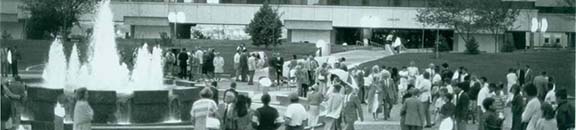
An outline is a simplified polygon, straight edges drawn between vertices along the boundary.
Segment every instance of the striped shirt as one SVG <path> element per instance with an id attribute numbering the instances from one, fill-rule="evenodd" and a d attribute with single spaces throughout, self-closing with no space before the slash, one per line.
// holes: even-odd
<path id="1" fill-rule="evenodd" d="M 212 113 L 216 113 L 218 108 L 217 104 L 211 99 L 203 98 L 202 99 L 195 101 L 191 109 L 191 113 L 190 111 L 191 117 L 195 119 L 195 127 L 199 129 L 205 129 L 206 121 L 207 117 Z"/>

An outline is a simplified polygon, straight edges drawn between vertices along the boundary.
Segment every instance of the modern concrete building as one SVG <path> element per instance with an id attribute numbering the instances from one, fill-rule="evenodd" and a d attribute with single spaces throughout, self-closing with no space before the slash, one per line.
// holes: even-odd
<path id="1" fill-rule="evenodd" d="M 347 44 L 361 43 L 365 38 L 373 42 L 377 42 L 392 31 L 396 32 L 403 40 L 404 45 L 409 48 L 427 48 L 432 47 L 438 30 L 441 38 L 446 40 L 451 50 L 458 52 L 465 51 L 465 44 L 451 28 L 426 26 L 416 21 L 417 10 L 426 7 L 429 0 L 270 0 L 272 7 L 277 8 L 282 15 L 281 19 L 285 25 L 283 31 L 284 38 L 292 42 L 308 42 L 312 43 L 321 40 L 334 44 L 349 43 Z M 247 25 L 264 0 L 112 0 L 112 7 L 114 14 L 114 19 L 117 24 L 117 32 L 130 38 L 159 38 L 161 33 L 167 33 L 178 38 L 191 38 L 190 28 L 194 26 L 207 25 Z M 524 49 L 528 46 L 539 47 L 549 46 L 574 47 L 576 29 L 575 24 L 574 10 L 576 6 L 570 5 L 569 0 L 502 0 L 505 2 L 509 2 L 522 9 L 514 24 L 514 28 L 502 34 L 500 39 L 511 39 L 517 49 Z M 16 39 L 25 38 L 23 30 L 26 17 L 25 13 L 17 7 L 19 0 L 2 0 L 0 12 L 1 16 L 0 30 L 8 32 Z M 488 52 L 498 52 L 503 40 L 495 44 L 493 36 L 487 33 L 478 33 L 473 35 L 480 43 L 480 50 Z M 539 20 L 546 18 L 548 22 L 548 28 L 546 32 L 531 33 L 531 21 L 534 17 Z M 87 15 L 82 18 L 84 25 L 78 30 L 84 30 L 90 28 L 91 15 Z M 169 13 L 181 14 L 177 23 L 170 20 Z"/>

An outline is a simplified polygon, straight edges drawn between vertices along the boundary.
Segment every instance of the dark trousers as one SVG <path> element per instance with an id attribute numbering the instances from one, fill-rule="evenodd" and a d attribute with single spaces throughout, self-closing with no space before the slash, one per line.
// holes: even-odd
<path id="1" fill-rule="evenodd" d="M 307 84 L 303 83 L 302 85 L 301 83 L 301 88 L 299 94 L 301 97 L 307 97 L 307 93 L 309 86 Z"/>
<path id="2" fill-rule="evenodd" d="M 420 126 L 414 126 L 408 125 L 404 127 L 407 129 L 405 130 L 422 130 L 422 127 Z"/>
<path id="3" fill-rule="evenodd" d="M 187 65 L 180 65 L 180 72 L 179 77 L 182 78 L 186 77 L 187 71 Z"/>
<path id="4" fill-rule="evenodd" d="M 313 85 L 315 83 L 314 76 L 314 72 L 312 71 L 308 71 L 308 76 L 310 80 L 310 83 L 309 84 Z"/>
<path id="5" fill-rule="evenodd" d="M 383 100 L 383 105 L 384 119 L 388 120 L 386 119 L 390 118 L 390 113 L 393 106 L 394 105 L 390 102 L 392 101 Z"/>
<path id="6" fill-rule="evenodd" d="M 255 70 L 250 70 L 249 72 L 248 70 L 249 78 L 248 85 L 253 85 L 253 81 L 255 72 Z"/>
<path id="7" fill-rule="evenodd" d="M 478 130 L 484 130 L 484 123 L 483 114 L 485 113 L 483 113 L 481 108 L 479 106 L 477 107 L 478 109 L 477 108 L 478 114 L 478 120 L 479 124 L 478 126 Z"/>
<path id="8" fill-rule="evenodd" d="M 302 126 L 292 126 L 286 125 L 285 128 L 285 130 L 304 130 L 304 127 Z"/>
<path id="9" fill-rule="evenodd" d="M 282 70 L 278 68 L 275 68 L 276 80 L 276 81 L 279 85 L 281 82 L 282 76 L 283 78 L 282 71 Z"/>
<path id="10" fill-rule="evenodd" d="M 12 72 L 11 70 L 13 77 L 17 77 L 18 75 L 18 67 L 17 62 L 13 62 L 11 68 L 12 66 Z"/>
<path id="11" fill-rule="evenodd" d="M 363 85 L 359 85 L 360 91 L 359 92 L 359 96 L 362 103 L 365 103 L 366 96 L 365 98 L 366 95 L 365 92 L 365 87 Z"/>

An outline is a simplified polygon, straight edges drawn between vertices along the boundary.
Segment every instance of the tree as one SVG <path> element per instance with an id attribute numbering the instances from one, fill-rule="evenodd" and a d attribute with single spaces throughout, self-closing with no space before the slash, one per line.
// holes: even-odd
<path id="1" fill-rule="evenodd" d="M 430 3 L 430 6 L 418 10 L 417 20 L 425 25 L 440 26 L 451 28 L 455 30 L 465 43 L 477 43 L 472 41 L 471 33 L 493 29 L 500 31 L 511 26 L 515 19 L 519 11 L 512 9 L 510 4 L 502 5 L 503 2 L 496 0 L 435 0 Z M 467 44 L 467 52 L 477 52 L 474 50 L 468 50 L 473 48 L 469 48 Z M 474 47 L 472 44 L 470 47 Z"/>
<path id="2" fill-rule="evenodd" d="M 43 39 L 50 38 L 50 35 L 55 34 L 60 34 L 66 38 L 69 32 L 73 25 L 79 25 L 78 21 L 80 16 L 85 13 L 92 12 L 97 1 L 98 0 L 23 0 L 24 5 L 21 8 L 29 12 L 31 16 L 26 24 L 26 31 L 28 38 L 35 39 Z"/>
<path id="3" fill-rule="evenodd" d="M 248 25 L 244 32 L 248 33 L 251 36 L 252 44 L 258 46 L 263 45 L 267 48 L 270 44 L 276 46 L 276 45 L 280 44 L 280 38 L 282 33 L 281 28 L 283 25 L 280 19 L 280 16 L 277 9 L 273 9 L 269 6 L 268 2 L 265 2 L 258 12 L 255 13 L 254 17 Z"/>
<path id="4" fill-rule="evenodd" d="M 489 31 L 492 35 L 494 39 L 495 51 L 497 53 L 499 49 L 499 45 L 498 43 L 500 34 L 501 34 L 511 29 L 515 20 L 519 13 L 519 8 L 514 8 L 510 2 L 500 2 L 500 0 L 484 0 L 486 4 L 478 5 L 481 6 L 481 10 L 477 10 L 478 15 L 482 16 L 479 22 L 484 29 Z"/>
<path id="5" fill-rule="evenodd" d="M 466 43 L 471 40 L 470 34 L 474 32 L 478 29 L 478 25 L 475 21 L 479 18 L 474 15 L 473 10 L 475 10 L 476 6 L 474 6 L 479 0 L 436 0 L 431 2 L 430 2 L 428 7 L 418 10 L 417 21 L 426 25 L 436 26 L 438 27 L 442 26 L 444 27 L 453 28 Z"/>

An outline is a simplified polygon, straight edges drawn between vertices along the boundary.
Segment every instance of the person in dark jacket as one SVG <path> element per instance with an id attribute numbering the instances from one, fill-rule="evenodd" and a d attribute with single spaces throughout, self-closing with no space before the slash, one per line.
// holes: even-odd
<path id="1" fill-rule="evenodd" d="M 575 108 L 569 101 L 568 102 L 566 89 L 562 88 L 555 93 L 556 96 L 558 101 L 558 105 L 557 110 L 556 119 L 558 126 L 558 130 L 570 130 L 575 128 Z"/>
<path id="2" fill-rule="evenodd" d="M 257 118 L 258 122 L 255 128 L 257 130 L 274 130 L 278 129 L 281 125 L 282 124 L 276 121 L 279 116 L 278 110 L 268 105 L 269 104 L 271 100 L 271 96 L 269 94 L 265 94 L 261 96 L 261 100 L 263 104 L 263 106 L 257 109 L 255 113 L 255 115 Z"/>
<path id="3" fill-rule="evenodd" d="M 1 118 L 1 122 L 0 127 L 1 130 L 5 130 L 6 124 L 8 120 L 9 120 L 12 114 L 12 106 L 9 99 L 8 94 L 7 96 L 5 88 L 1 83 L 0 85 L 1 89 L 0 90 L 1 94 L 0 96 L 1 106 L 2 104 L 1 111 L 1 115 L 0 113 Z"/>
<path id="4" fill-rule="evenodd" d="M 487 98 L 483 101 L 482 105 L 486 111 L 482 116 L 485 116 L 481 119 L 483 119 L 484 130 L 500 130 L 503 128 L 501 128 L 503 120 L 498 114 L 494 108 L 494 101 L 496 101 L 492 98 Z"/>
<path id="5" fill-rule="evenodd" d="M 456 110 L 455 115 L 454 115 L 457 126 L 457 130 L 464 130 L 468 128 L 466 126 L 468 114 L 469 110 L 468 108 L 470 99 L 468 95 L 464 90 L 466 85 L 457 85 L 454 90 L 455 90 L 456 96 Z"/>
<path id="6" fill-rule="evenodd" d="M 186 48 L 182 48 L 182 50 L 178 56 L 180 70 L 179 77 L 182 78 L 186 77 L 187 71 L 188 73 L 187 68 L 188 58 L 189 58 L 188 54 L 186 52 Z"/>
<path id="7" fill-rule="evenodd" d="M 283 74 L 283 69 L 284 59 L 281 57 L 280 57 L 279 53 L 274 53 L 274 57 L 270 60 L 270 64 L 273 70 L 273 72 L 274 73 L 270 74 L 275 76 L 275 82 L 278 86 L 281 82 L 281 81 Z"/>
<path id="8" fill-rule="evenodd" d="M 202 68 L 203 73 L 206 79 L 211 80 L 214 78 L 214 69 L 215 71 L 214 62 L 215 53 L 214 55 L 214 49 L 210 48 L 204 55 L 203 61 L 204 60 Z"/>
<path id="9" fill-rule="evenodd" d="M 517 84 L 512 86 L 511 91 L 514 96 L 511 102 L 512 108 L 511 106 L 512 116 L 512 130 L 522 130 L 522 124 L 521 119 L 522 113 L 524 109 L 524 100 L 522 96 L 520 94 L 521 89 L 519 85 L 518 86 Z"/>
<path id="10" fill-rule="evenodd" d="M 241 81 L 243 82 L 247 82 L 248 78 L 248 59 L 249 55 L 247 51 L 248 50 L 243 50 L 243 51 L 240 57 L 240 64 L 239 66 L 241 71 L 240 72 Z"/>

